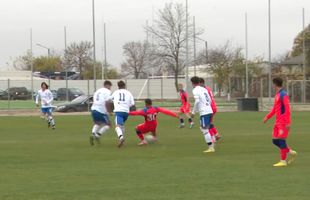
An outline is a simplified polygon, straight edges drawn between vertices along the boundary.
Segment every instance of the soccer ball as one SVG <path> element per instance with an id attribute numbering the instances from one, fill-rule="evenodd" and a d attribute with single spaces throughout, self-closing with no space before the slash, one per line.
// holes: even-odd
<path id="1" fill-rule="evenodd" d="M 150 134 L 146 134 L 148 135 L 145 135 L 144 139 L 148 144 L 152 144 L 156 142 L 156 138 L 152 135 Z"/>

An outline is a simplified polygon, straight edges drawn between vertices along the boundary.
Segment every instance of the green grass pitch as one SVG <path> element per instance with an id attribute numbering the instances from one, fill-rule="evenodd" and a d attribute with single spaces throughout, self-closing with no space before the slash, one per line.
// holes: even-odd
<path id="1" fill-rule="evenodd" d="M 257 113 L 247 112 L 241 113 L 219 113 L 214 120 L 223 137 L 216 148 L 217 152 L 211 155 L 206 155 L 201 152 L 207 148 L 197 125 L 193 130 L 187 129 L 177 129 L 177 120 L 164 116 L 159 116 L 159 143 L 145 147 L 137 147 L 138 140 L 133 130 L 135 125 L 143 121 L 142 117 L 131 117 L 126 125 L 127 133 L 126 145 L 121 149 L 116 148 L 116 135 L 112 129 L 102 138 L 100 146 L 90 147 L 88 140 L 91 126 L 91 120 L 89 116 L 56 116 L 57 128 L 54 132 L 47 128 L 45 123 L 38 117 L 0 117 L 0 200 L 128 200 L 197 200 L 207 199 L 226 200 L 250 200 L 255 199 L 266 200 L 297 200 L 310 199 L 310 145 L 309 125 L 310 113 L 304 112 L 293 113 L 293 124 L 288 143 L 299 152 L 297 159 L 291 166 L 284 168 L 275 168 L 271 165 L 279 160 L 279 152 L 271 143 L 272 120 L 266 126 L 261 122 L 265 113 Z"/>

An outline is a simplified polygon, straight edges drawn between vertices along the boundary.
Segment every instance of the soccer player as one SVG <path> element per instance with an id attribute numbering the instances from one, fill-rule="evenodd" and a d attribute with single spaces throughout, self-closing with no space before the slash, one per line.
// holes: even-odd
<path id="1" fill-rule="evenodd" d="M 129 112 L 131 107 L 135 105 L 134 99 L 132 94 L 127 90 L 125 89 L 126 85 L 124 81 L 120 81 L 116 84 L 118 84 L 118 90 L 115 91 L 112 96 L 113 101 L 114 105 L 115 121 L 115 126 L 116 126 L 115 130 L 117 134 L 119 142 L 118 141 L 118 146 L 119 148 L 123 146 L 125 139 L 124 137 L 125 129 L 124 125 L 128 118 Z"/>
<path id="2" fill-rule="evenodd" d="M 145 118 L 145 122 L 141 124 L 136 127 L 136 131 L 137 135 L 141 141 L 138 145 L 147 145 L 148 143 L 144 139 L 144 134 L 146 134 L 150 132 L 154 137 L 156 142 L 156 136 L 157 136 L 156 132 L 158 121 L 157 123 L 157 119 L 158 113 L 162 113 L 170 116 L 178 118 L 177 114 L 169 110 L 160 107 L 154 106 L 152 106 L 152 100 L 150 99 L 145 99 L 145 108 L 142 110 L 136 111 L 132 111 L 128 114 L 133 116 L 138 115 L 142 116 Z"/>
<path id="3" fill-rule="evenodd" d="M 200 78 L 196 76 L 195 76 L 191 78 L 191 81 L 194 89 L 193 90 L 193 95 L 195 99 L 195 102 L 194 107 L 192 111 L 192 116 L 194 116 L 196 112 L 200 112 L 200 120 L 201 130 L 204 136 L 206 142 L 209 148 L 203 152 L 206 153 L 211 153 L 215 152 L 214 143 L 212 139 L 212 137 L 209 130 L 210 128 L 212 115 L 213 113 L 211 106 L 211 98 L 208 92 L 205 88 L 200 86 Z"/>
<path id="4" fill-rule="evenodd" d="M 37 92 L 36 101 L 36 106 L 39 107 L 39 98 L 41 101 L 41 110 L 43 118 L 47 119 L 48 127 L 52 127 L 53 131 L 55 128 L 55 121 L 53 117 L 52 112 L 53 107 L 52 105 L 53 99 L 53 95 L 49 89 L 48 90 L 49 86 L 44 82 L 42 82 L 41 85 L 41 89 Z"/>
<path id="5" fill-rule="evenodd" d="M 273 165 L 275 167 L 283 167 L 288 165 L 292 163 L 298 152 L 292 150 L 286 143 L 287 136 L 288 138 L 291 122 L 291 117 L 289 97 L 283 87 L 283 80 L 280 78 L 273 78 L 273 84 L 275 88 L 276 92 L 273 109 L 266 115 L 263 121 L 265 123 L 276 114 L 276 119 L 273 130 L 273 138 L 272 140 L 274 145 L 280 149 L 280 153 L 281 161 Z M 287 154 L 291 155 L 287 160 Z"/>
<path id="6" fill-rule="evenodd" d="M 180 110 L 180 128 L 183 128 L 185 126 L 184 121 L 183 115 L 185 115 L 188 119 L 189 125 L 190 123 L 190 128 L 192 128 L 194 124 L 190 114 L 190 110 L 191 106 L 189 100 L 188 94 L 184 89 L 183 84 L 179 84 L 178 87 L 180 97 L 182 105 L 181 106 L 179 112 Z"/>
<path id="7" fill-rule="evenodd" d="M 103 88 L 98 89 L 94 94 L 93 97 L 93 104 L 91 108 L 91 113 L 94 125 L 93 125 L 92 129 L 92 133 L 90 137 L 90 143 L 93 147 L 94 143 L 94 139 L 95 141 L 96 139 L 97 143 L 100 143 L 100 137 L 110 129 L 110 122 L 106 106 L 107 102 L 110 101 L 112 83 L 109 81 L 104 81 Z"/>
<path id="8" fill-rule="evenodd" d="M 211 88 L 205 85 L 205 82 L 203 78 L 200 78 L 200 85 L 205 88 L 206 88 L 211 99 L 211 106 L 213 113 L 211 120 L 210 128 L 209 130 L 213 140 L 216 141 L 218 141 L 221 137 L 213 122 L 215 114 L 217 113 L 217 108 L 213 93 Z"/>

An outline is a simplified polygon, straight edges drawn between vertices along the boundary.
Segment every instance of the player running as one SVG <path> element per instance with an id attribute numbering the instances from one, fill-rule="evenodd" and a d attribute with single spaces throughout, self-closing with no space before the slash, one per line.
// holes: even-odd
<path id="1" fill-rule="evenodd" d="M 191 78 L 191 81 L 194 89 L 193 90 L 193 95 L 195 99 L 195 102 L 194 107 L 192 112 L 192 116 L 194 116 L 196 112 L 200 112 L 200 120 L 201 130 L 204 136 L 205 140 L 208 145 L 208 149 L 203 152 L 206 153 L 211 153 L 215 152 L 214 143 L 212 139 L 212 137 L 209 130 L 210 128 L 211 120 L 213 112 L 211 106 L 211 98 L 208 92 L 205 88 L 200 86 L 200 78 L 196 76 L 195 76 Z"/>
<path id="2" fill-rule="evenodd" d="M 170 116 L 178 118 L 177 114 L 169 110 L 160 107 L 154 106 L 152 106 L 152 100 L 150 99 L 145 99 L 145 108 L 142 110 L 136 111 L 132 111 L 128 114 L 134 116 L 139 115 L 144 117 L 145 118 L 145 122 L 141 124 L 136 127 L 136 131 L 137 135 L 141 141 L 138 145 L 147 145 L 148 143 L 144 139 L 144 134 L 146 134 L 150 132 L 154 137 L 156 142 L 156 136 L 157 136 L 156 132 L 158 121 L 157 123 L 157 119 L 158 113 L 162 113 Z"/>
<path id="3" fill-rule="evenodd" d="M 283 87 L 283 80 L 280 78 L 273 78 L 273 82 L 276 92 L 273 109 L 266 115 L 263 121 L 265 123 L 276 114 L 276 119 L 273 130 L 273 144 L 277 146 L 280 149 L 281 161 L 273 165 L 275 167 L 283 167 L 288 165 L 292 163 L 298 152 L 292 150 L 286 143 L 286 140 L 289 134 L 290 127 L 291 123 L 291 117 L 289 97 Z M 287 155 L 288 153 L 290 156 L 287 160 Z"/>
<path id="4" fill-rule="evenodd" d="M 123 146 L 125 140 L 124 136 L 125 132 L 125 122 L 127 121 L 129 113 L 131 107 L 135 105 L 135 104 L 133 96 L 129 91 L 125 89 L 126 85 L 124 81 L 120 81 L 117 83 L 119 89 L 114 92 L 112 96 L 113 101 L 114 105 L 115 121 L 115 126 L 116 126 L 115 130 L 117 134 L 119 142 L 118 145 L 119 148 Z"/>
<path id="5" fill-rule="evenodd" d="M 41 107 L 42 117 L 46 119 L 48 124 L 48 127 L 52 127 L 53 131 L 55 128 L 55 123 L 54 119 L 52 115 L 52 111 L 53 107 L 52 105 L 53 99 L 53 95 L 49 89 L 48 90 L 49 86 L 44 82 L 42 82 L 41 85 L 41 89 L 37 92 L 36 99 L 36 106 L 39 107 L 39 98 L 41 101 Z"/>
<path id="6" fill-rule="evenodd" d="M 90 137 L 90 143 L 93 147 L 94 143 L 94 139 L 95 141 L 96 139 L 97 143 L 100 143 L 100 137 L 110 129 L 110 122 L 106 106 L 107 102 L 110 100 L 112 83 L 109 81 L 104 81 L 103 88 L 98 89 L 94 94 L 93 97 L 93 104 L 91 108 L 91 113 L 93 121 L 94 124 L 92 129 L 92 133 Z"/>
<path id="7" fill-rule="evenodd" d="M 212 137 L 213 141 L 218 141 L 221 137 L 213 122 L 214 117 L 217 112 L 217 108 L 213 93 L 211 88 L 205 85 L 205 82 L 203 78 L 200 78 L 200 85 L 205 88 L 206 88 L 211 99 L 211 106 L 213 113 L 211 120 L 210 128 L 209 130 Z"/>
<path id="8" fill-rule="evenodd" d="M 194 124 L 190 114 L 191 105 L 190 104 L 188 94 L 184 89 L 183 84 L 179 84 L 178 87 L 180 97 L 182 105 L 181 106 L 179 112 L 180 110 L 180 128 L 184 128 L 185 124 L 184 122 L 184 118 L 181 116 L 185 115 L 188 119 L 189 125 L 190 123 L 190 128 L 192 128 Z"/>

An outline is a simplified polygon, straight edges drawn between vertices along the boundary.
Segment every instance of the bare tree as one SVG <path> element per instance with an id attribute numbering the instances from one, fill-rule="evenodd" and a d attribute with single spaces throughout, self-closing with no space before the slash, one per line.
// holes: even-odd
<path id="1" fill-rule="evenodd" d="M 86 68 L 90 66 L 89 63 L 92 62 L 92 45 L 90 42 L 86 41 L 81 41 L 83 42 L 77 43 L 75 42 L 69 45 L 66 50 L 65 53 L 64 57 L 64 61 L 66 65 L 69 69 L 73 69 L 76 68 L 79 70 L 80 74 L 80 78 L 83 78 L 83 73 L 86 69 Z"/>
<path id="2" fill-rule="evenodd" d="M 19 70 L 31 70 L 31 52 L 29 51 L 27 51 L 25 55 L 19 56 L 15 58 L 12 60 L 12 64 L 9 65 L 12 65 L 14 69 Z"/>
<path id="3" fill-rule="evenodd" d="M 129 75 L 134 75 L 134 78 L 137 79 L 142 78 L 142 76 L 147 74 L 147 70 L 146 67 L 148 62 L 149 56 L 149 44 L 146 42 L 127 42 L 123 47 L 123 53 L 126 58 L 126 61 L 122 63 L 121 67 L 122 71 L 122 74 L 126 76 Z"/>
<path id="4" fill-rule="evenodd" d="M 167 67 L 173 71 L 175 80 L 175 84 L 176 90 L 178 83 L 178 76 L 182 73 L 185 66 L 184 60 L 186 49 L 186 12 L 185 8 L 183 4 L 177 3 L 167 3 L 163 9 L 158 11 L 158 19 L 155 21 L 153 26 L 149 26 L 145 27 L 146 31 L 151 35 L 152 35 L 157 44 L 155 53 L 158 57 L 162 57 Z M 192 29 L 193 24 L 190 22 L 188 25 L 189 33 L 189 37 L 191 38 L 193 34 Z M 202 33 L 201 30 L 197 35 Z"/>

